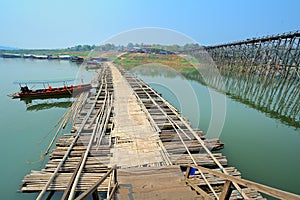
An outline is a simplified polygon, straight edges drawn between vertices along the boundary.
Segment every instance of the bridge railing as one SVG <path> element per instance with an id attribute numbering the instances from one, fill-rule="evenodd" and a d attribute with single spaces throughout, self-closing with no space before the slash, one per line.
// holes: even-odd
<path id="1" fill-rule="evenodd" d="M 225 180 L 223 181 L 226 183 L 224 183 L 222 191 L 219 197 L 219 200 L 229 199 L 234 188 L 236 184 L 240 186 L 246 187 L 268 195 L 279 199 L 300 200 L 300 196 L 296 194 L 291 193 L 277 189 L 261 184 L 251 181 L 239 178 L 224 174 L 224 173 L 203 167 L 194 165 L 195 164 L 190 164 L 187 168 L 185 175 L 185 179 L 186 183 L 199 193 L 204 196 L 205 199 L 210 199 L 210 196 L 202 189 L 196 184 L 195 183 L 191 181 L 190 176 L 191 169 L 197 169 L 198 171 L 202 171 L 203 173 L 207 173 Z"/>

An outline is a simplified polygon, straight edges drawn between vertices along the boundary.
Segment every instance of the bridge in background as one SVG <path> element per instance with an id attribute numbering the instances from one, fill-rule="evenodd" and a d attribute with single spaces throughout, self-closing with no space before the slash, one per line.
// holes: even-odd
<path id="1" fill-rule="evenodd" d="M 225 93 L 233 98 L 254 108 L 264 112 L 271 116 L 280 120 L 284 123 L 300 128 L 300 70 L 300 31 L 293 32 L 269 36 L 258 38 L 254 38 L 241 41 L 212 46 L 208 46 L 200 49 L 193 50 L 188 53 L 199 59 L 200 63 L 210 63 L 209 59 L 212 59 L 217 68 L 220 76 L 216 76 L 216 72 L 208 73 L 204 73 L 206 77 L 204 78 L 199 74 L 189 74 L 188 76 Z"/>
<path id="2" fill-rule="evenodd" d="M 243 71 L 251 71 L 249 72 L 260 70 L 262 75 L 264 74 L 275 73 L 286 78 L 290 76 L 294 78 L 299 78 L 300 56 L 300 31 L 296 31 L 298 32 L 293 32 L 269 36 L 258 38 L 247 39 L 243 41 L 236 42 L 212 46 L 204 47 L 212 57 L 215 62 L 217 66 L 228 67 L 243 67 Z"/>

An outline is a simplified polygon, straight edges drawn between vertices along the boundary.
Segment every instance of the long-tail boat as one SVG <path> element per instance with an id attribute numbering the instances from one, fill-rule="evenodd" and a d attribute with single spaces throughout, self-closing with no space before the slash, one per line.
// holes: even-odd
<path id="1" fill-rule="evenodd" d="M 28 88 L 27 83 L 29 82 L 14 82 L 19 84 L 20 86 L 20 92 L 15 93 L 10 96 L 13 98 L 18 98 L 23 99 L 27 98 L 36 99 L 55 98 L 64 97 L 69 97 L 74 96 L 84 91 L 90 90 L 92 88 L 91 84 L 84 84 L 72 85 L 68 86 L 65 84 L 61 87 L 53 87 L 49 85 L 49 82 L 39 82 L 35 81 L 34 83 L 40 83 L 44 84 L 44 89 L 39 89 L 33 90 Z M 51 81 L 56 83 L 59 82 L 66 82 L 64 81 Z M 48 87 L 46 88 L 44 83 L 48 83 Z"/>

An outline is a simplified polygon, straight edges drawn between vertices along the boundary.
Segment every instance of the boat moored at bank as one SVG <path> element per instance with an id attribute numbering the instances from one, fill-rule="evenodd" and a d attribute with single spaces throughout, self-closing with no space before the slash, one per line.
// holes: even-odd
<path id="1" fill-rule="evenodd" d="M 82 92 L 90 90 L 93 86 L 90 84 L 84 84 L 72 85 L 68 86 L 65 81 L 52 81 L 52 83 L 63 82 L 65 84 L 61 87 L 53 87 L 48 83 L 50 82 L 14 82 L 19 84 L 20 86 L 20 91 L 11 95 L 12 99 L 18 98 L 22 99 L 26 98 L 37 99 L 51 98 L 70 97 L 76 95 Z M 26 84 L 33 83 L 37 84 L 38 83 L 42 83 L 44 86 L 44 88 L 34 90 L 29 88 Z M 45 86 L 45 84 L 48 84 L 48 87 Z"/>

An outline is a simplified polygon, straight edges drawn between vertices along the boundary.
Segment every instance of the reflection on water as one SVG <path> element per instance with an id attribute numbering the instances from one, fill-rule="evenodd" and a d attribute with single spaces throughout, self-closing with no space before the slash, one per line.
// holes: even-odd
<path id="1" fill-rule="evenodd" d="M 29 111 L 36 111 L 49 109 L 54 108 L 66 108 L 70 107 L 73 102 L 71 100 L 67 99 L 67 102 L 65 98 L 62 102 L 62 100 L 57 99 L 53 101 L 52 102 L 48 100 L 43 101 L 35 102 L 30 101 L 30 103 L 24 101 L 26 105 L 26 110 Z"/>
<path id="2" fill-rule="evenodd" d="M 287 80 L 279 78 L 272 78 L 264 76 L 257 76 L 254 74 L 246 75 L 245 73 L 238 75 L 234 73 L 224 72 L 221 71 L 222 76 L 222 80 L 224 84 L 224 89 L 220 90 L 216 87 L 217 90 L 227 94 L 227 96 L 235 100 L 259 111 L 266 114 L 269 117 L 276 119 L 285 124 L 296 128 L 300 128 L 300 82 L 295 82 L 295 80 Z M 218 80 L 211 78 L 205 80 L 204 82 L 202 76 L 198 73 L 191 74 L 185 74 L 185 77 L 196 81 L 203 85 L 215 85 Z"/>

